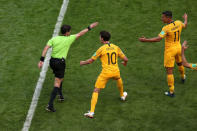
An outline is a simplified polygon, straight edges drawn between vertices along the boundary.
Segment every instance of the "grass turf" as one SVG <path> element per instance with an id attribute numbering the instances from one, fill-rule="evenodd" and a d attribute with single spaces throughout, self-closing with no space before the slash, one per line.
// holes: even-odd
<path id="1" fill-rule="evenodd" d="M 197 91 L 196 87 L 197 73 L 193 71 L 186 69 L 187 75 L 187 80 L 184 86 L 181 84 L 178 71 L 176 66 L 174 73 L 175 75 L 175 81 L 176 97 L 172 99 L 162 95 L 167 88 L 165 71 L 163 67 L 163 59 L 164 41 L 157 43 L 139 43 L 138 38 L 143 35 L 149 37 L 154 37 L 159 33 L 163 25 L 160 19 L 161 12 L 165 10 L 173 10 L 174 19 L 181 19 L 184 12 L 188 13 L 189 20 L 188 27 L 182 34 L 182 41 L 187 39 L 190 45 L 190 47 L 187 52 L 188 61 L 196 62 L 197 50 L 195 34 L 197 33 L 194 29 L 197 28 L 196 19 L 196 1 L 156 0 L 147 1 L 143 0 L 116 0 L 112 1 L 106 0 L 95 1 L 85 0 L 70 0 L 64 22 L 72 26 L 72 33 L 76 33 L 87 26 L 91 22 L 97 21 L 101 22 L 99 26 L 75 42 L 71 48 L 67 60 L 67 68 L 63 88 L 66 99 L 64 103 L 55 102 L 57 113 L 49 113 L 44 110 L 49 98 L 50 93 L 53 87 L 53 75 L 51 70 L 48 71 L 44 85 L 30 130 L 49 131 L 58 130 L 56 131 L 69 130 L 77 131 L 100 130 L 146 130 L 157 131 L 174 130 L 182 131 L 195 130 L 197 127 L 196 123 L 197 119 Z M 4 13 L 0 14 L 1 28 L 0 35 L 1 39 L 0 74 L 0 100 L 1 104 L 0 109 L 0 130 L 20 130 L 23 125 L 31 100 L 39 74 L 37 67 L 37 63 L 42 50 L 49 38 L 51 37 L 62 1 L 51 2 L 46 0 L 25 1 L 21 0 L 17 1 L 13 0 L 7 1 L 2 0 L 0 4 L 4 6 L 0 9 Z M 95 81 L 101 70 L 100 62 L 96 61 L 94 64 L 83 67 L 79 67 L 79 61 L 90 57 L 101 45 L 98 38 L 99 31 L 104 29 L 110 31 L 112 35 L 111 41 L 120 46 L 129 59 L 128 67 L 120 66 L 125 89 L 129 94 L 127 101 L 123 103 L 119 100 L 119 93 L 114 81 L 110 81 L 105 89 L 100 93 L 96 110 L 95 119 L 91 120 L 83 117 L 83 115 L 90 107 L 91 94 L 93 90 Z"/>

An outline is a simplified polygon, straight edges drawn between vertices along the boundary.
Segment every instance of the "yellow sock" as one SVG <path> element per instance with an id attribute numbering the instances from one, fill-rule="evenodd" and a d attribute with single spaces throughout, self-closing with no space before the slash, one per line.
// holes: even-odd
<path id="1" fill-rule="evenodd" d="M 174 92 L 174 86 L 170 86 L 172 87 L 169 87 L 170 93 L 173 94 Z"/>
<path id="2" fill-rule="evenodd" d="M 167 75 L 168 84 L 170 92 L 170 93 L 174 93 L 174 78 L 173 74 L 168 74 L 170 75 Z"/>
<path id="3" fill-rule="evenodd" d="M 179 71 L 181 75 L 181 78 L 184 79 L 185 72 L 183 64 L 182 66 L 178 66 Z"/>
<path id="4" fill-rule="evenodd" d="M 95 111 L 95 107 L 97 103 L 98 96 L 98 92 L 93 92 L 91 102 L 91 108 L 90 112 L 94 112 Z"/>
<path id="5" fill-rule="evenodd" d="M 123 83 L 121 78 L 117 80 L 117 85 L 120 92 L 120 97 L 124 96 L 123 95 Z"/>

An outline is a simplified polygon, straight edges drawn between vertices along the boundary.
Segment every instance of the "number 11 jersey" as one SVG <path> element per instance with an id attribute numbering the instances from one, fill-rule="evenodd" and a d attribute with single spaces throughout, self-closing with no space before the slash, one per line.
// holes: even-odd
<path id="1" fill-rule="evenodd" d="M 182 30 L 182 28 L 185 28 L 185 24 L 178 20 L 177 21 L 173 21 L 167 25 L 163 27 L 161 32 L 160 32 L 159 36 L 163 38 L 165 37 L 165 50 L 166 50 L 172 47 L 179 47 L 181 46 L 180 42 L 180 38 Z"/>

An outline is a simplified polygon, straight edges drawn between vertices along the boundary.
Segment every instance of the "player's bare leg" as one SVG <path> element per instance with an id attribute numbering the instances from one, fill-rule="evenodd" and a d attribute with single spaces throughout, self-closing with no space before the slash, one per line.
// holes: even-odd
<path id="1" fill-rule="evenodd" d="M 117 78 L 119 79 L 116 79 L 117 83 L 117 86 L 120 92 L 120 97 L 122 101 L 125 101 L 127 96 L 127 92 L 122 92 L 124 91 L 122 79 L 121 78 Z"/>
<path id="2" fill-rule="evenodd" d="M 94 116 L 95 107 L 97 103 L 99 93 L 101 89 L 99 88 L 95 88 L 92 95 L 91 104 L 91 110 L 89 112 L 84 114 L 84 116 L 88 117 L 89 118 L 93 118 Z"/>
<path id="3" fill-rule="evenodd" d="M 164 93 L 166 94 L 165 95 L 172 97 L 174 96 L 174 80 L 173 71 L 173 67 L 166 67 L 167 76 L 167 80 L 169 88 L 169 91 Z"/>
<path id="4" fill-rule="evenodd" d="M 182 84 L 183 83 L 184 83 L 186 78 L 184 66 L 182 65 L 182 61 L 181 63 L 177 63 L 178 67 L 181 77 Z"/>
<path id="5" fill-rule="evenodd" d="M 61 83 L 63 79 L 55 77 L 54 88 L 51 94 L 51 95 L 48 105 L 46 109 L 48 111 L 54 112 L 57 110 L 54 109 L 53 102 L 56 97 L 57 94 L 60 87 Z"/>

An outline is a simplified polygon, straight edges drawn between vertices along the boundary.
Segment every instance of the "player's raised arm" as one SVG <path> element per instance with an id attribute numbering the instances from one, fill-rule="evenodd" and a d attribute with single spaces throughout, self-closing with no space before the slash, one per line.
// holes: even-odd
<path id="1" fill-rule="evenodd" d="M 81 66 L 93 63 L 95 61 L 91 58 L 85 61 L 80 61 L 80 64 Z"/>
<path id="2" fill-rule="evenodd" d="M 142 37 L 139 38 L 139 41 L 144 42 L 160 42 L 162 39 L 162 37 L 158 36 L 159 37 L 149 38 L 149 39 L 142 36 Z"/>
<path id="3" fill-rule="evenodd" d="M 187 26 L 188 21 L 188 17 L 186 13 L 183 15 L 184 23 L 184 28 L 188 27 Z"/>
<path id="4" fill-rule="evenodd" d="M 46 45 L 44 49 L 43 50 L 42 55 L 38 64 L 38 68 L 41 68 L 43 64 L 45 57 L 47 52 L 50 47 L 49 45 Z"/>
<path id="5" fill-rule="evenodd" d="M 190 68 L 190 65 L 187 61 L 184 53 L 185 51 L 188 47 L 187 45 L 187 41 L 184 41 L 182 45 L 182 62 L 183 66 L 188 67 L 186 68 Z"/>
<path id="6" fill-rule="evenodd" d="M 89 26 L 85 29 L 76 34 L 77 39 L 82 36 L 89 31 L 98 25 L 98 22 L 93 22 L 95 23 L 90 24 L 90 26 Z"/>

